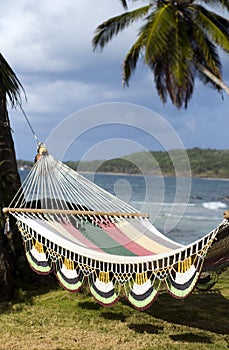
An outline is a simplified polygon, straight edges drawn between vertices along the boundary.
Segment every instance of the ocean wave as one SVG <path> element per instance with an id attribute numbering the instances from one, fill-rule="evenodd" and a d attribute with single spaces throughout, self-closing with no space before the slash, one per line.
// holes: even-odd
<path id="1" fill-rule="evenodd" d="M 215 201 L 213 202 L 206 202 L 202 203 L 202 206 L 205 208 L 212 210 L 223 209 L 227 208 L 227 205 L 224 203 L 219 201 Z"/>
<path id="2" fill-rule="evenodd" d="M 147 202 L 139 201 L 131 201 L 131 204 L 146 205 L 155 206 L 153 205 L 160 206 L 169 206 L 167 207 L 176 206 L 184 206 L 193 207 L 197 204 L 193 203 L 179 203 L 175 202 L 177 203 L 170 202 L 172 203 L 166 202 L 151 202 L 145 201 Z"/>
<path id="3" fill-rule="evenodd" d="M 192 221 L 194 220 L 203 221 L 215 221 L 221 219 L 217 216 L 198 215 L 194 213 L 189 215 L 185 214 L 182 215 L 182 220 L 188 220 Z M 164 214 L 160 216 L 163 217 L 168 217 L 172 219 L 175 218 L 181 218 L 180 215 L 173 214 L 169 213 L 162 213 Z"/>

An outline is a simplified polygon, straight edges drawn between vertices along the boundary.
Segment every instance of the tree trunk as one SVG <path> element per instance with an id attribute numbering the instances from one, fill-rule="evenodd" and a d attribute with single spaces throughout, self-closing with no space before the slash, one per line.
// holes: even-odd
<path id="1" fill-rule="evenodd" d="M 229 88 L 223 81 L 218 78 L 207 69 L 203 66 L 200 64 L 196 64 L 197 68 L 212 81 L 217 85 L 229 95 Z"/>
<path id="2" fill-rule="evenodd" d="M 6 95 L 0 91 L 0 300 L 9 300 L 12 296 L 15 284 L 14 282 L 15 278 L 21 274 L 22 267 L 26 265 L 22 240 L 15 224 L 15 220 L 11 220 L 10 227 L 11 225 L 11 234 L 6 235 L 4 234 L 5 220 L 4 216 L 2 212 L 3 207 L 7 207 L 20 187 L 20 179 L 17 168 L 16 159 L 8 114 L 6 104 Z"/>

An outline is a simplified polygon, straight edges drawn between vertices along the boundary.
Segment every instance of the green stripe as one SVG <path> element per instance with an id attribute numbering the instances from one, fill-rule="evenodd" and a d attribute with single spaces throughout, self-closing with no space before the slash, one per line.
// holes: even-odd
<path id="1" fill-rule="evenodd" d="M 188 288 L 184 290 L 176 289 L 172 284 L 168 284 L 167 280 L 166 282 L 167 286 L 170 292 L 175 296 L 179 298 L 183 298 L 190 294 L 195 286 L 197 282 L 199 275 L 199 273 L 197 273 L 191 284 Z"/>
<path id="2" fill-rule="evenodd" d="M 77 290 L 82 286 L 83 282 L 84 281 L 78 281 L 77 283 L 73 284 L 69 283 L 65 280 L 64 279 L 60 273 L 58 271 L 56 274 L 59 280 L 63 286 L 69 290 L 70 290 L 72 291 Z"/>
<path id="3" fill-rule="evenodd" d="M 51 267 L 49 265 L 45 267 L 40 266 L 35 263 L 32 259 L 29 252 L 27 252 L 26 255 L 28 261 L 33 268 L 35 270 L 42 273 L 46 273 L 51 271 Z"/>
<path id="4" fill-rule="evenodd" d="M 127 295 L 127 297 L 129 301 L 135 308 L 142 309 L 147 307 L 154 299 L 158 292 L 155 288 L 154 290 L 146 299 L 142 300 L 138 300 L 134 298 L 133 297 L 131 294 Z"/>
<path id="5" fill-rule="evenodd" d="M 120 245 L 114 240 L 104 231 L 100 228 L 99 227 L 87 222 L 85 225 L 85 230 L 80 228 L 77 229 L 81 232 L 82 236 L 83 235 L 94 244 L 105 252 L 111 254 L 115 255 L 132 256 L 136 256 L 136 254 L 135 254 L 124 247 Z"/>
<path id="6" fill-rule="evenodd" d="M 118 294 L 114 293 L 114 295 L 108 298 L 104 297 L 103 297 L 94 290 L 93 286 L 90 286 L 90 291 L 94 298 L 100 303 L 105 305 L 109 305 L 114 303 L 117 299 L 118 298 Z"/>

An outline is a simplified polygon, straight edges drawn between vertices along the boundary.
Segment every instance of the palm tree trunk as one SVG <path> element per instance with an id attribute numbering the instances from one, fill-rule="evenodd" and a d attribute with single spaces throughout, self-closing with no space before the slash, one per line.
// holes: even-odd
<path id="1" fill-rule="evenodd" d="M 198 63 L 196 65 L 198 69 L 212 81 L 217 85 L 229 95 L 229 88 L 223 81 L 218 78 L 213 74 L 206 68 L 202 65 Z"/>
<path id="2" fill-rule="evenodd" d="M 9 235 L 4 234 L 5 219 L 2 211 L 3 207 L 8 206 L 10 202 L 16 193 L 20 186 L 20 178 L 17 169 L 16 159 L 14 147 L 6 104 L 6 94 L 0 90 L 0 300 L 9 300 L 12 296 L 14 288 L 14 276 L 19 275 L 19 271 L 23 260 L 22 257 L 24 251 L 21 236 L 18 232 L 15 222 L 11 222 L 11 230 L 13 234 Z"/>

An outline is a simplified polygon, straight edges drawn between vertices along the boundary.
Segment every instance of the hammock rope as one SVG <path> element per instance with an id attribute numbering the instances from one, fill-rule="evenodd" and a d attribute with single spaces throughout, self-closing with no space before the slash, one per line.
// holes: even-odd
<path id="1" fill-rule="evenodd" d="M 32 268 L 38 273 L 47 274 L 54 271 L 61 285 L 70 291 L 75 292 L 79 290 L 86 279 L 90 290 L 95 299 L 102 305 L 110 305 L 116 302 L 121 296 L 125 296 L 134 307 L 140 310 L 148 308 L 162 290 L 167 289 L 175 298 L 183 298 L 191 293 L 206 265 L 208 269 L 229 264 L 229 241 L 228 237 L 229 223 L 226 219 L 214 230 L 191 244 L 184 246 L 172 240 L 161 233 L 150 223 L 148 213 L 142 213 L 104 190 L 50 155 L 43 145 L 39 148 L 37 161 L 9 206 L 3 210 L 6 215 L 10 214 L 16 218 L 18 227 L 23 238 L 27 258 Z M 223 241 L 223 256 L 219 251 Z"/>
<path id="2" fill-rule="evenodd" d="M 25 119 L 29 127 L 29 128 L 33 135 L 38 147 L 42 144 L 41 143 L 38 138 L 30 121 L 23 108 L 21 103 L 19 103 L 20 108 Z"/>

